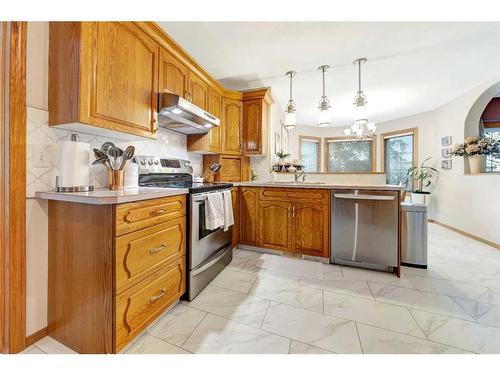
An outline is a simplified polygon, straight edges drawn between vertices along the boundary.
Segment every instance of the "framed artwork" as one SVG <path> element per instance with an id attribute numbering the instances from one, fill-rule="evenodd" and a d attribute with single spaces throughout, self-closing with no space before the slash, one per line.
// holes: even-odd
<path id="1" fill-rule="evenodd" d="M 452 142 L 452 136 L 441 137 L 441 146 L 444 147 L 451 146 Z"/>
<path id="2" fill-rule="evenodd" d="M 444 170 L 451 170 L 452 168 L 452 159 L 447 159 L 449 160 L 442 160 L 441 163 L 441 168 Z"/>
<path id="3" fill-rule="evenodd" d="M 447 159 L 451 158 L 451 147 L 447 147 L 449 148 L 445 148 L 441 149 L 441 156 L 443 159 Z"/>
<path id="4" fill-rule="evenodd" d="M 282 134 L 282 149 L 284 153 L 289 153 L 289 137 L 288 130 L 287 130 L 284 128 L 283 127 Z"/>
<path id="5" fill-rule="evenodd" d="M 281 137 L 279 133 L 277 132 L 275 132 L 274 135 L 274 154 L 281 151 Z"/>

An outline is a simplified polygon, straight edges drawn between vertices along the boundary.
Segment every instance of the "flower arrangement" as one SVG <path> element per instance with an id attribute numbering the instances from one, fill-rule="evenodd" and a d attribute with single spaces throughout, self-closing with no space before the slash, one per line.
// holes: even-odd
<path id="1" fill-rule="evenodd" d="M 481 138 L 477 136 L 465 137 L 464 143 L 457 144 L 453 147 L 452 154 L 454 156 L 460 156 L 489 155 L 500 155 L 500 140 L 485 136 Z"/>

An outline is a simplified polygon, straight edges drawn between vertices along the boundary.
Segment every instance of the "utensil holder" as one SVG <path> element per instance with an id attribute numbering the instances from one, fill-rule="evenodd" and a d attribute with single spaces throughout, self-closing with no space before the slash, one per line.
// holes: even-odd
<path id="1" fill-rule="evenodd" d="M 112 190 L 120 190 L 124 188 L 124 171 L 122 170 L 109 170 L 109 189 Z"/>

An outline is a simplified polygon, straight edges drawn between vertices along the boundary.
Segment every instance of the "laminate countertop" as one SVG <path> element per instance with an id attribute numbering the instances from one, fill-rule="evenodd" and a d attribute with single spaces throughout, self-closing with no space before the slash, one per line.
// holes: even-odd
<path id="1" fill-rule="evenodd" d="M 107 189 L 99 189 L 89 192 L 84 192 L 64 193 L 52 191 L 42 192 L 36 192 L 35 197 L 41 199 L 62 201 L 79 203 L 100 205 L 111 204 L 118 204 L 139 201 L 166 197 L 170 196 L 187 194 L 189 189 L 181 188 L 137 188 L 135 189 L 128 189 L 112 191 Z"/>
<path id="2" fill-rule="evenodd" d="M 396 185 L 344 185 L 324 183 L 320 183 L 308 182 L 304 183 L 284 182 L 236 182 L 232 184 L 235 186 L 262 187 L 283 188 L 291 188 L 314 189 L 345 189 L 368 190 L 402 191 L 406 188 Z"/>

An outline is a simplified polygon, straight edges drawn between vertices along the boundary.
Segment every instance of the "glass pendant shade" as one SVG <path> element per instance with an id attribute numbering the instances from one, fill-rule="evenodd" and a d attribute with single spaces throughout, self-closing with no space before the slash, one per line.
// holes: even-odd
<path id="1" fill-rule="evenodd" d="M 362 105 L 356 105 L 355 103 L 354 108 L 354 123 L 361 126 L 367 124 L 368 122 L 368 111 L 367 106 L 366 104 Z"/>
<path id="2" fill-rule="evenodd" d="M 296 71 L 288 71 L 286 74 L 287 77 L 289 77 L 289 91 L 290 89 L 289 95 L 290 95 L 288 103 L 285 109 L 285 115 L 284 128 L 288 130 L 294 129 L 296 125 L 296 113 L 295 115 L 296 107 L 292 97 L 293 91 L 292 81 L 294 76 L 296 75 Z"/>
<path id="3" fill-rule="evenodd" d="M 293 112 L 289 112 L 285 114 L 285 118 L 284 127 L 287 129 L 294 129 L 296 125 L 296 114 Z"/>
<path id="4" fill-rule="evenodd" d="M 318 124 L 319 127 L 327 127 L 331 126 L 330 117 L 330 112 L 328 109 L 324 109 L 319 111 Z"/>

